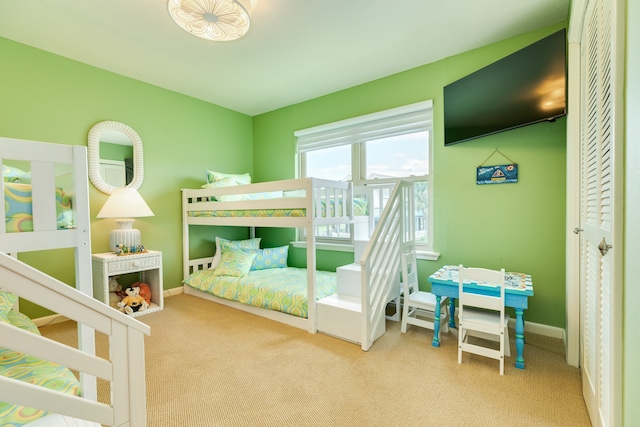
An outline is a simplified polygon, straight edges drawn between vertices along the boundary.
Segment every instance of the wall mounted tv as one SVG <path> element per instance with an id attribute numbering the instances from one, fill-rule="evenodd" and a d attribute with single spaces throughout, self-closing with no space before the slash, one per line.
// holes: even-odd
<path id="1" fill-rule="evenodd" d="M 566 31 L 563 29 L 467 76 L 444 87 L 444 111 L 445 145 L 450 145 L 519 127 L 540 122 L 553 120 L 566 114 Z"/>

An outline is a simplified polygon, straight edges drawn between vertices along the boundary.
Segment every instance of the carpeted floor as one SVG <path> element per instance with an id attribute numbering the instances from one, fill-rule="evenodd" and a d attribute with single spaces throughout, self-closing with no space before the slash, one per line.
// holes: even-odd
<path id="1" fill-rule="evenodd" d="M 406 334 L 400 333 L 399 323 L 388 321 L 386 333 L 365 353 L 356 345 L 321 334 L 313 334 L 191 296 L 182 294 L 165 299 L 165 310 L 137 318 L 151 327 L 151 336 L 145 340 L 148 427 L 205 426 L 407 426 L 589 426 L 590 422 L 582 396 L 579 369 L 566 365 L 561 340 L 527 333 L 524 353 L 526 370 L 515 369 L 513 356 L 505 361 L 505 376 L 499 376 L 498 361 L 464 353 L 462 365 L 457 364 L 457 342 L 454 334 L 443 334 L 441 348 L 431 347 L 432 332 L 411 326 Z M 76 332 L 72 321 L 41 328 L 43 335 L 65 342 L 73 342 Z M 98 354 L 107 355 L 106 341 L 98 336 Z M 108 399 L 108 385 L 100 383 L 100 400 Z M 512 331 L 511 352 L 515 354 Z"/>

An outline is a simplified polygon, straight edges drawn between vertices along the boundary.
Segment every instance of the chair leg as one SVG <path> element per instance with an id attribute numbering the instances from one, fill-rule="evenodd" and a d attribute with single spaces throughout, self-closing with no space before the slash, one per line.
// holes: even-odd
<path id="1" fill-rule="evenodd" d="M 500 375 L 504 375 L 504 368 L 505 342 L 505 335 L 503 331 L 500 336 Z"/>
<path id="2" fill-rule="evenodd" d="M 409 314 L 409 304 L 408 306 L 406 299 L 403 304 L 402 312 L 401 327 L 401 331 L 402 333 L 406 333 L 407 329 L 407 321 Z"/>
<path id="3" fill-rule="evenodd" d="M 462 351 L 463 337 L 464 331 L 461 323 L 458 327 L 458 363 L 461 364 L 462 362 Z"/>
<path id="4" fill-rule="evenodd" d="M 511 356 L 510 349 L 510 342 L 509 335 L 508 326 L 505 325 L 504 332 L 505 349 L 504 353 L 506 357 L 510 357 Z"/>

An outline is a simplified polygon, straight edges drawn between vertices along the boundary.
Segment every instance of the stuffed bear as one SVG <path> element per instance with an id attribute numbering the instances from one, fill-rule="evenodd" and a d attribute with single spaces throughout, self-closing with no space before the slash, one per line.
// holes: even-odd
<path id="1" fill-rule="evenodd" d="M 109 305 L 112 307 L 117 308 L 117 304 L 122 300 L 122 287 L 117 280 L 120 276 L 110 276 L 109 279 Z"/>
<path id="2" fill-rule="evenodd" d="M 151 303 L 151 290 L 149 285 L 145 283 L 139 282 L 134 283 L 130 286 L 135 287 L 139 287 L 140 289 L 140 296 L 142 296 L 150 307 Z"/>
<path id="3" fill-rule="evenodd" d="M 117 305 L 118 307 L 123 309 L 124 313 L 131 315 L 133 313 L 146 310 L 149 306 L 149 305 L 140 294 L 140 287 L 128 287 L 125 291 L 126 295 Z"/>

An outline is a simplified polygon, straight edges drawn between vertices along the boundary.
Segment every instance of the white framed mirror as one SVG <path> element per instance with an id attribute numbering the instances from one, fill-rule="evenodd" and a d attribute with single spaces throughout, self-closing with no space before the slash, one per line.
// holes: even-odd
<path id="1" fill-rule="evenodd" d="M 97 189 L 110 195 L 115 187 L 124 186 L 139 189 L 143 181 L 144 176 L 143 159 L 143 149 L 141 139 L 135 130 L 123 123 L 115 121 L 103 121 L 94 125 L 90 130 L 88 136 L 88 171 L 90 180 Z M 101 158 L 110 146 L 122 146 L 126 152 L 130 146 L 132 172 L 127 174 L 126 170 L 128 159 L 124 158 L 118 160 Z"/>

